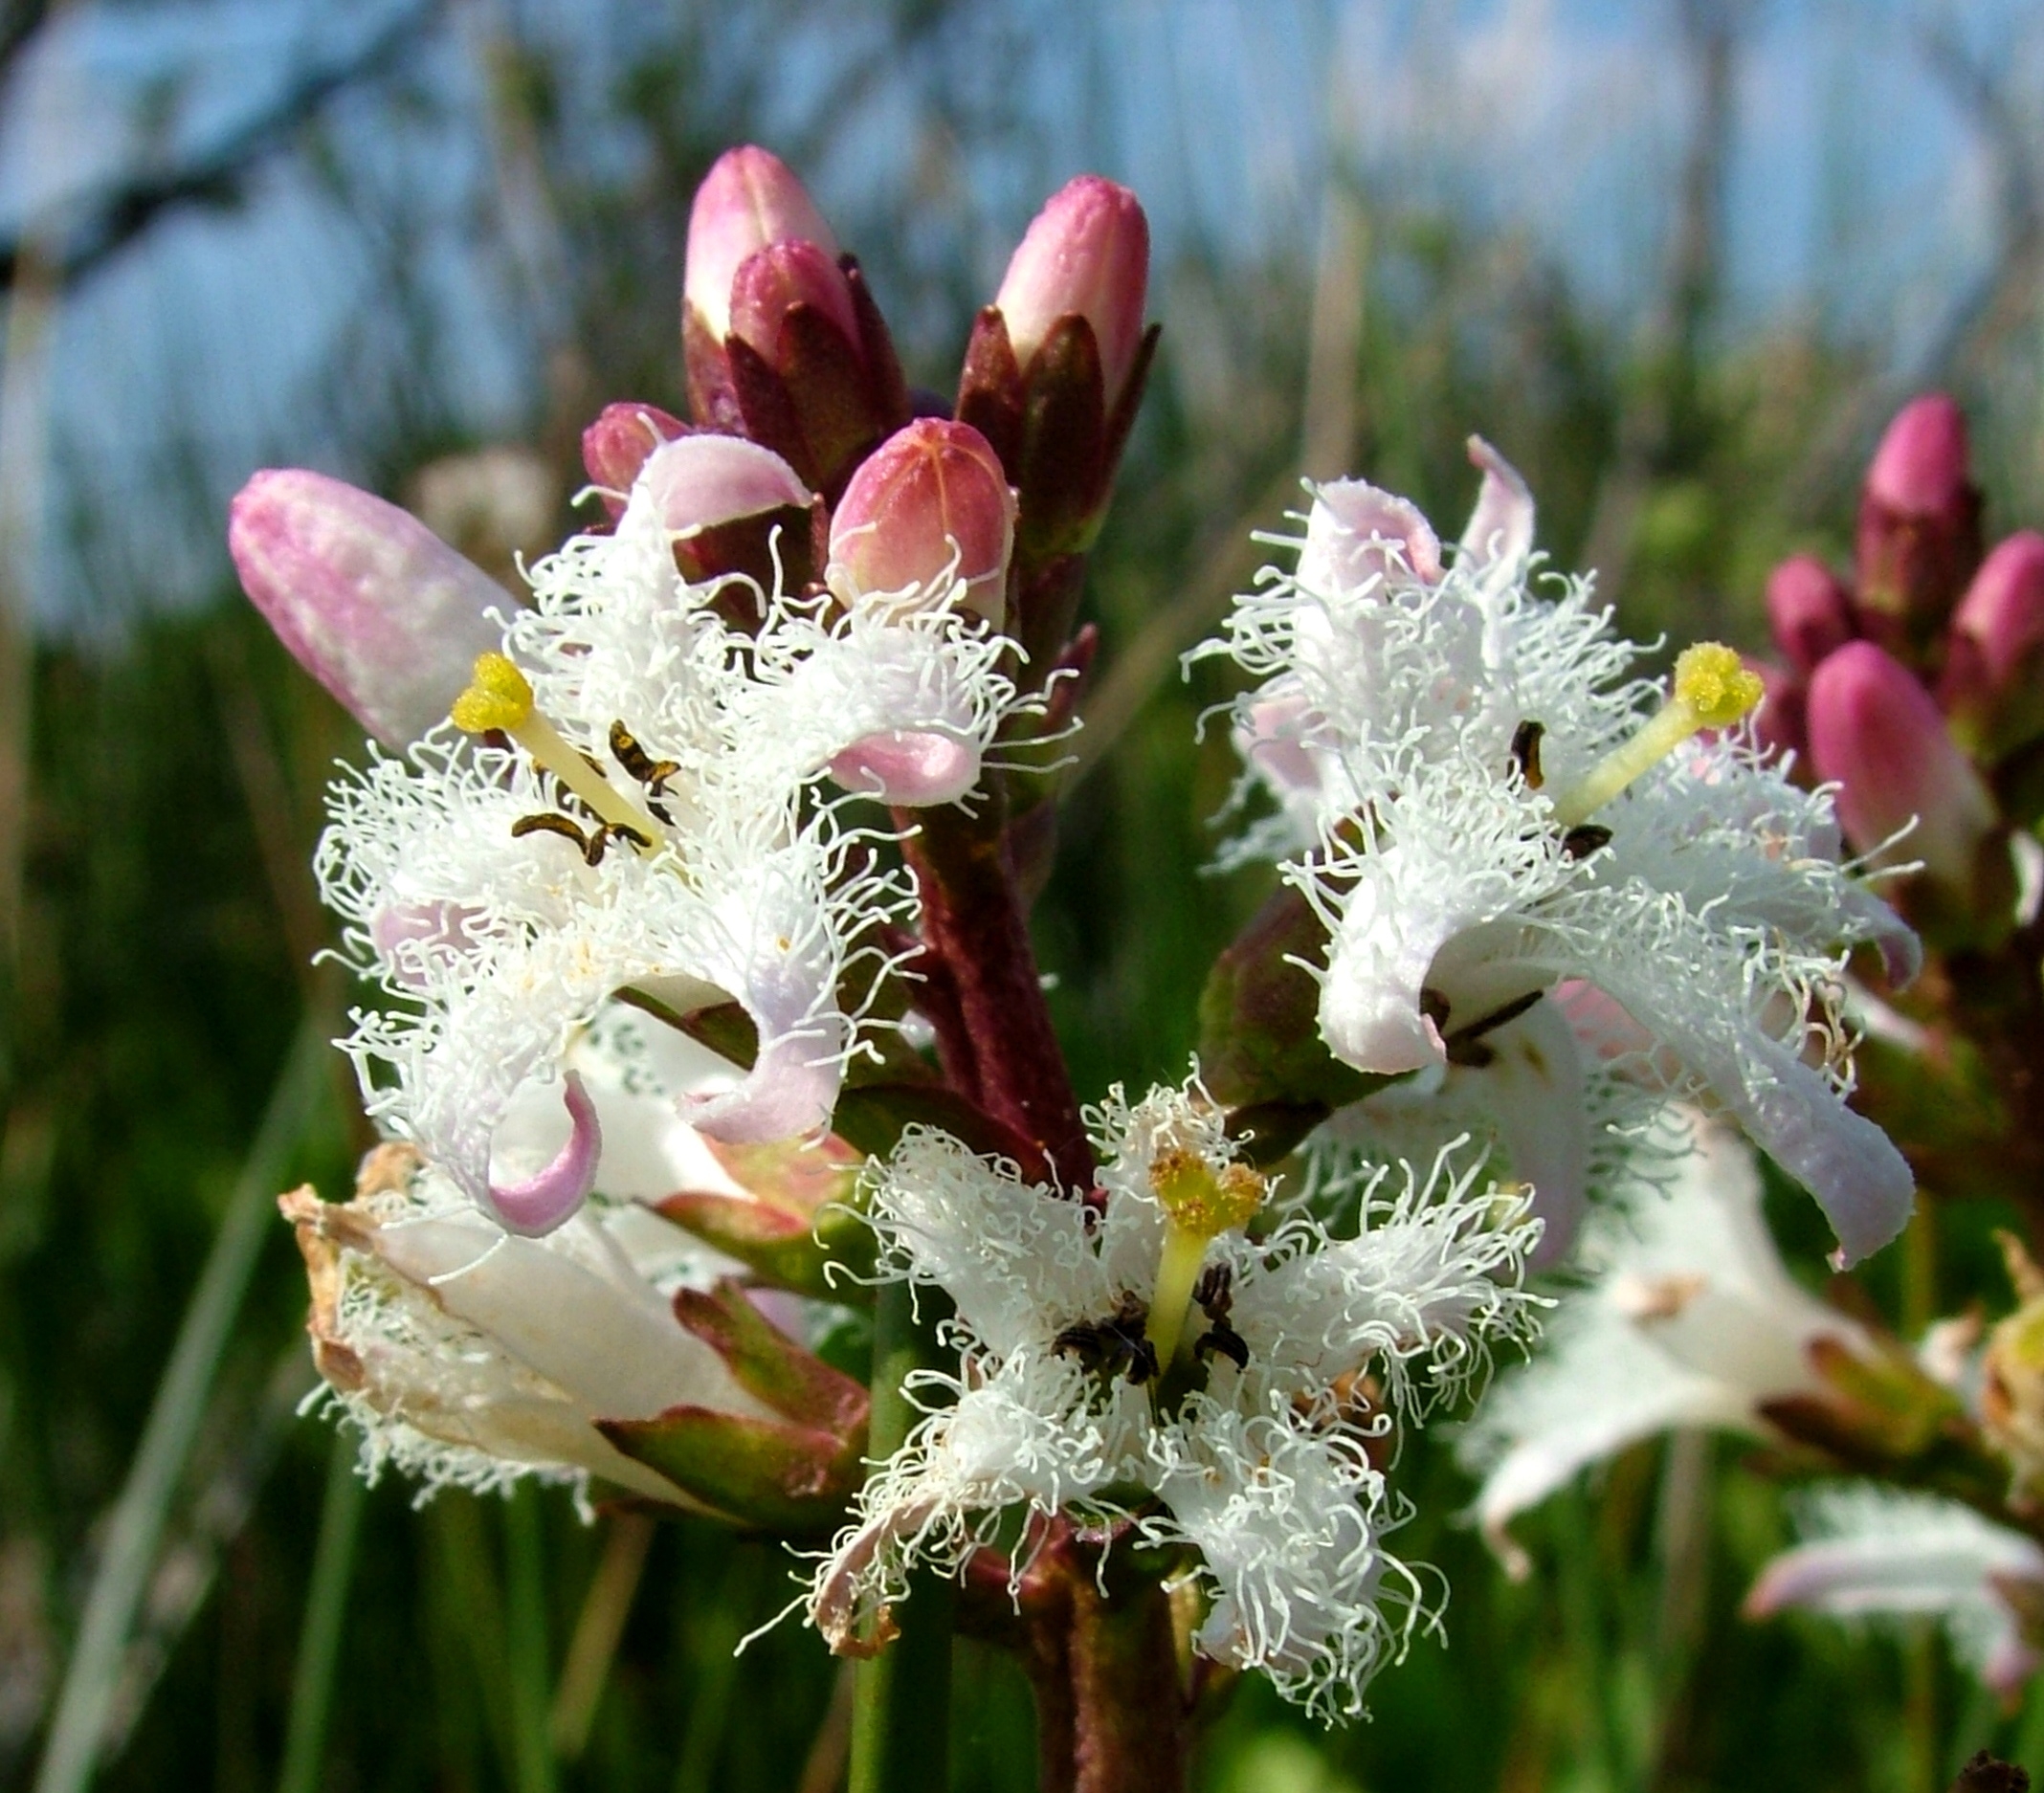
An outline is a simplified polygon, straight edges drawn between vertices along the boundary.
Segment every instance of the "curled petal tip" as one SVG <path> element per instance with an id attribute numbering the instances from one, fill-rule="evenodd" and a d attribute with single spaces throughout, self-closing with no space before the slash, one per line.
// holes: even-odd
<path id="1" fill-rule="evenodd" d="M 596 1109 L 578 1074 L 570 1071 L 565 1077 L 564 1097 L 571 1124 L 570 1136 L 551 1163 L 529 1179 L 506 1184 L 488 1184 L 488 1206 L 506 1231 L 528 1237 L 539 1237 L 556 1230 L 578 1211 L 593 1188 L 601 1149 L 601 1133 Z"/>
<path id="2" fill-rule="evenodd" d="M 1477 572 L 1496 566 L 1518 571 L 1533 549 L 1536 506 L 1526 482 L 1498 450 L 1480 435 L 1470 435 L 1466 448 L 1470 461 L 1483 475 L 1477 500 L 1461 539 L 1459 564 Z"/>

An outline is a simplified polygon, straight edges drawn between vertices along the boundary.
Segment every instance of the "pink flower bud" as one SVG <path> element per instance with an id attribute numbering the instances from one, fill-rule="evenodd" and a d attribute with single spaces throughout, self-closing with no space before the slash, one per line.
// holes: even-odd
<path id="1" fill-rule="evenodd" d="M 722 342 L 731 329 L 732 285 L 741 266 L 757 252 L 778 242 L 800 241 L 814 244 L 833 264 L 839 252 L 835 238 L 804 188 L 784 163 L 765 149 L 750 145 L 730 149 L 714 164 L 696 193 L 691 212 L 684 270 L 684 303 L 698 314 L 714 342 Z"/>
<path id="2" fill-rule="evenodd" d="M 999 460 L 986 439 L 969 425 L 925 417 L 900 430 L 858 467 L 833 517 L 827 582 L 847 605 L 865 597 L 930 589 L 948 577 L 965 582 L 961 604 L 1000 628 L 1005 615 L 1005 587 L 1018 507 Z"/>
<path id="3" fill-rule="evenodd" d="M 1824 658 L 1856 634 L 1850 595 L 1837 576 L 1811 555 L 1798 555 L 1777 565 L 1767 580 L 1766 597 L 1770 628 L 1777 646 L 1796 672 L 1807 677 Z"/>
<path id="4" fill-rule="evenodd" d="M 1930 393 L 1910 402 L 1891 422 L 1867 471 L 1864 493 L 1902 516 L 1928 518 L 1947 513 L 1962 500 L 1967 486 L 1968 440 L 1964 417 L 1955 402 L 1943 393 Z"/>
<path id="5" fill-rule="evenodd" d="M 665 410 L 649 405 L 620 402 L 608 405 L 582 434 L 583 460 L 590 482 L 604 495 L 613 517 L 621 510 L 624 499 L 651 454 L 662 443 L 689 433 L 687 427 Z"/>
<path id="6" fill-rule="evenodd" d="M 1941 393 L 1913 400 L 1892 422 L 1873 458 L 1863 489 L 1855 540 L 1859 612 L 1868 633 L 1920 664 L 1933 657 L 1946 619 L 1980 561 L 1980 495 L 1967 476 L 1967 433 L 1957 405 Z"/>
<path id="7" fill-rule="evenodd" d="M 484 612 L 513 608 L 504 589 L 402 509 L 334 478 L 305 470 L 271 470 L 256 473 L 235 497 L 230 511 L 229 548 L 245 590 L 287 649 L 375 738 L 393 747 L 412 742 L 440 720 L 467 683 L 477 654 L 500 644 L 501 632 Z"/>
<path id="8" fill-rule="evenodd" d="M 1956 612 L 1948 641 L 1946 665 L 1939 695 L 1963 741 L 1998 756 L 2044 732 L 2044 535 L 2024 531 L 2004 541 L 1987 557 Z"/>
<path id="9" fill-rule="evenodd" d="M 782 364 L 781 338 L 783 323 L 797 305 L 806 304 L 829 319 L 850 345 L 859 344 L 859 326 L 847 278 L 833 255 L 811 242 L 791 240 L 772 245 L 749 256 L 736 272 L 729 296 L 729 333 L 742 339 L 773 366 Z"/>
<path id="10" fill-rule="evenodd" d="M 1077 314 L 1091 325 L 1100 352 L 1106 406 L 1113 409 L 1128 378 L 1142 340 L 1149 248 L 1147 221 L 1140 204 L 1130 190 L 1097 175 L 1083 175 L 1068 183 L 1045 205 L 1015 250 L 996 298 L 1017 363 L 1026 369 L 1036 349 L 1059 319 Z"/>
<path id="11" fill-rule="evenodd" d="M 1963 902 L 1982 885 L 1985 852 L 1999 825 L 1994 802 L 1976 770 L 1953 742 L 1934 702 L 1913 674 L 1878 647 L 1864 641 L 1849 643 L 1824 661 L 1809 685 L 1807 722 L 1811 758 L 1819 777 L 1839 784 L 1837 808 L 1849 839 L 1861 852 L 1873 852 L 1916 819 L 1916 827 L 1883 856 L 1895 862 L 1922 861 L 1926 875 Z"/>

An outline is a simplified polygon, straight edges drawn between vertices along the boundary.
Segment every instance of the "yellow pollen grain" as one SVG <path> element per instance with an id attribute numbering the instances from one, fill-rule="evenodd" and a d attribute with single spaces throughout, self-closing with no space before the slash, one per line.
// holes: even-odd
<path id="1" fill-rule="evenodd" d="M 1737 722 L 1757 705 L 1765 693 L 1760 676 L 1745 667 L 1736 651 L 1721 643 L 1696 643 L 1677 657 L 1674 680 L 1675 698 L 1695 713 L 1699 727 L 1722 728 Z"/>
<path id="2" fill-rule="evenodd" d="M 458 728 L 470 734 L 481 734 L 494 730 L 516 734 L 534 714 L 534 695 L 530 684 L 517 666 L 503 653 L 492 651 L 478 655 L 474 665 L 471 683 L 455 699 L 449 714 Z"/>
<path id="3" fill-rule="evenodd" d="M 1225 1231 L 1245 1227 L 1262 1204 L 1268 1191 L 1264 1180 L 1246 1164 L 1227 1164 L 1217 1171 L 1196 1153 L 1181 1148 L 1166 1148 L 1153 1160 L 1149 1172 L 1151 1186 L 1175 1226 L 1201 1238 L 1211 1238 Z"/>

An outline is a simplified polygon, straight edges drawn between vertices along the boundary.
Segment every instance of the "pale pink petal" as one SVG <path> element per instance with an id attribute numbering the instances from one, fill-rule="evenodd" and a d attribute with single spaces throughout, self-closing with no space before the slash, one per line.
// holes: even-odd
<path id="1" fill-rule="evenodd" d="M 1297 581 L 1303 589 L 1327 595 L 1354 591 L 1396 574 L 1432 585 L 1442 575 L 1438 541 L 1423 514 L 1411 502 L 1358 479 L 1332 481 L 1318 488 L 1298 569 Z"/>
<path id="2" fill-rule="evenodd" d="M 890 805 L 924 807 L 952 803 L 971 790 L 978 781 L 981 755 L 973 743 L 935 732 L 896 730 L 867 735 L 837 753 L 829 764 L 832 777 L 846 789 L 876 796 Z"/>
<path id="3" fill-rule="evenodd" d="M 682 538 L 708 527 L 787 506 L 808 506 L 811 495 L 786 461 L 765 447 L 735 436 L 700 432 L 660 444 L 647 457 L 633 491 L 631 504 L 649 511 L 670 534 Z"/>
<path id="4" fill-rule="evenodd" d="M 491 1181 L 487 1191 L 489 1210 L 508 1232 L 534 1238 L 554 1231 L 578 1210 L 593 1188 L 601 1151 L 601 1131 L 594 1106 L 578 1074 L 571 1072 L 565 1077 L 564 1097 L 571 1122 L 569 1138 L 552 1162 L 532 1177 L 503 1185 Z"/>
<path id="5" fill-rule="evenodd" d="M 828 1126 L 842 1081 L 846 1023 L 838 1016 L 822 1016 L 803 1029 L 764 1039 L 752 1067 L 731 1090 L 714 1095 L 689 1095 L 682 1099 L 686 1117 L 698 1130 L 716 1140 L 737 1144 L 771 1142 L 815 1133 Z"/>
<path id="6" fill-rule="evenodd" d="M 1483 474 L 1477 500 L 1460 542 L 1457 565 L 1479 574 L 1494 566 L 1517 573 L 1532 551 L 1535 521 L 1534 500 L 1524 480 L 1495 448 L 1479 436 L 1472 435 L 1468 442 L 1469 458 Z"/>

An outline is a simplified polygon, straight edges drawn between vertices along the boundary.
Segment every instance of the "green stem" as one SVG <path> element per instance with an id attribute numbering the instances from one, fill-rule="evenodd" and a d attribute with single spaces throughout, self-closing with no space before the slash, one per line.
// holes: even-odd
<path id="1" fill-rule="evenodd" d="M 953 1590 L 950 1582 L 921 1571 L 911 1577 L 910 1596 L 894 1609 L 899 1633 L 888 1647 L 857 1666 L 855 1686 L 848 1793 L 941 1793 L 948 1784 L 948 1722 Z M 903 1385 L 906 1376 L 922 1362 L 930 1341 L 915 1323 L 912 1294 L 906 1284 L 890 1281 L 877 1290 L 869 1453 L 878 1460 L 891 1455 L 900 1445 L 917 1418 Z"/>
<path id="2" fill-rule="evenodd" d="M 505 1503 L 507 1669 L 511 1686 L 511 1738 L 518 1793 L 553 1793 L 556 1778 L 549 1721 L 551 1677 L 548 1665 L 543 1547 L 536 1493 L 529 1484 L 519 1488 Z"/>
<path id="3" fill-rule="evenodd" d="M 322 1516 L 296 1662 L 279 1793 L 314 1793 L 321 1781 L 334 1674 L 346 1607 L 366 1486 L 356 1472 L 356 1440 L 352 1428 L 337 1428 L 333 1439 Z"/>

